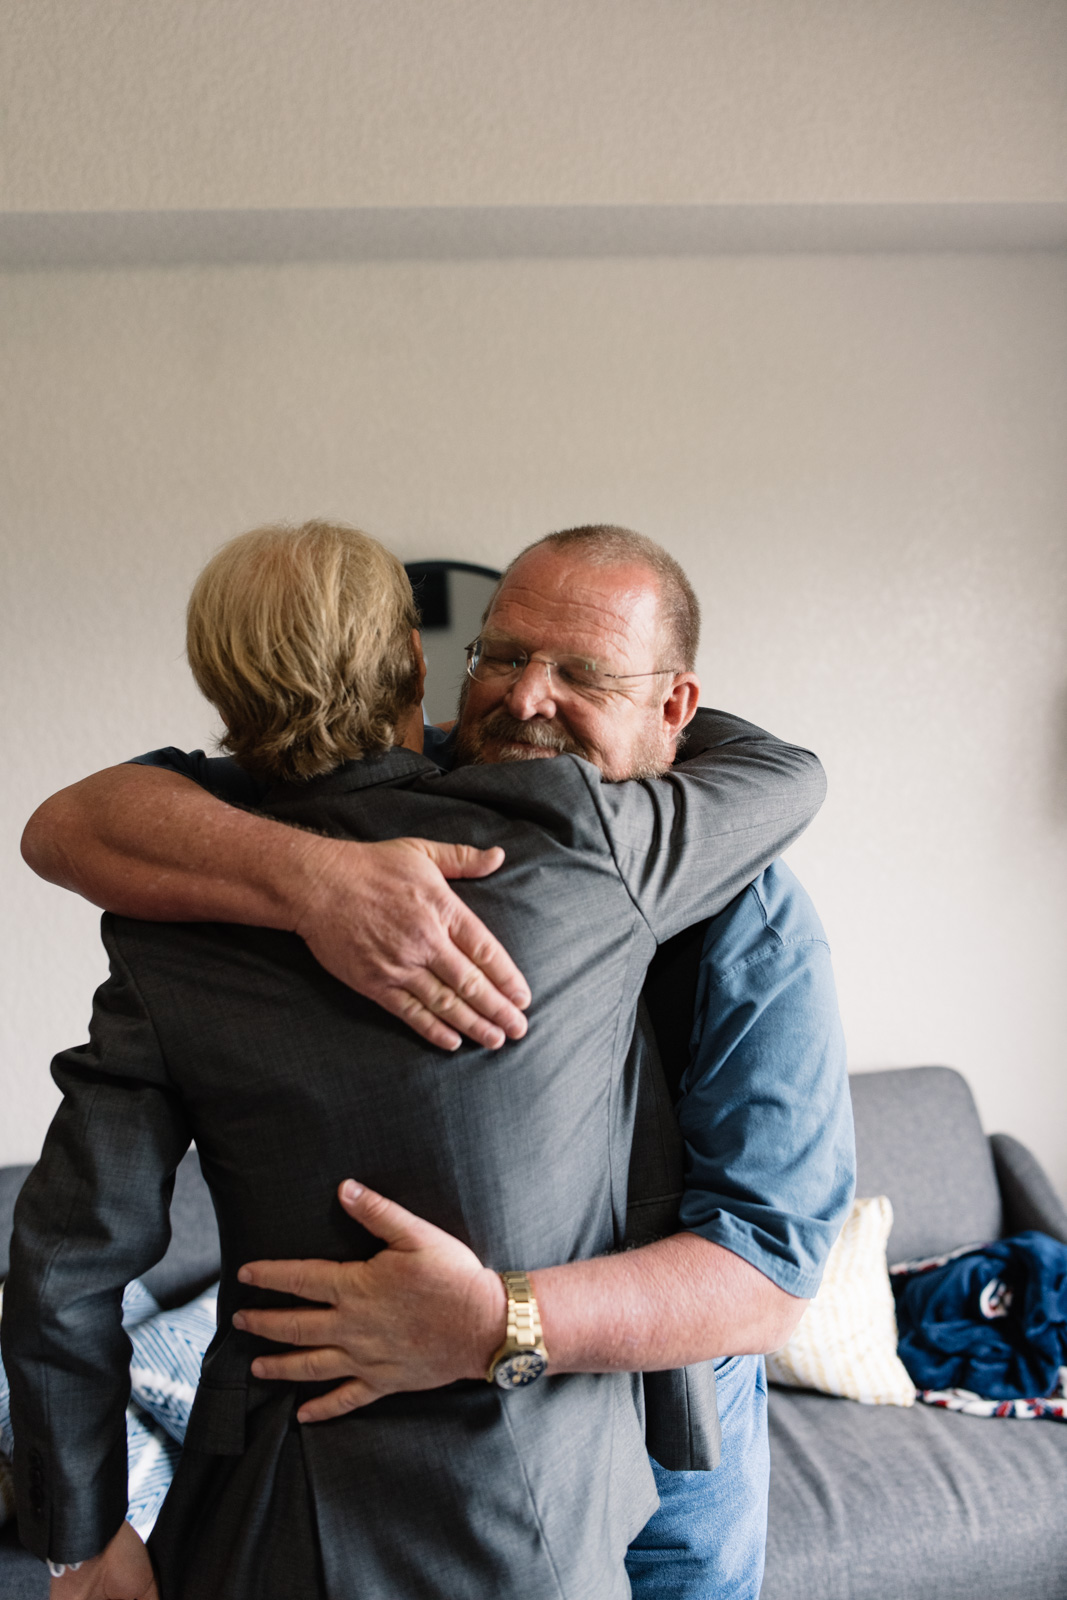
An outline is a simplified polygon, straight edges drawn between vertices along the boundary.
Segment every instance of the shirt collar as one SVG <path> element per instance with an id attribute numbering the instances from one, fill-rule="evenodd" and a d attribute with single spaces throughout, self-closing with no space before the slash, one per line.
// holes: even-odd
<path id="1" fill-rule="evenodd" d="M 405 778 L 439 771 L 437 765 L 427 757 L 402 747 L 397 747 L 384 752 L 377 752 L 356 760 L 348 761 L 326 774 L 306 780 L 273 784 L 266 792 L 263 803 L 268 806 L 283 801 L 343 793 L 389 784 Z"/>

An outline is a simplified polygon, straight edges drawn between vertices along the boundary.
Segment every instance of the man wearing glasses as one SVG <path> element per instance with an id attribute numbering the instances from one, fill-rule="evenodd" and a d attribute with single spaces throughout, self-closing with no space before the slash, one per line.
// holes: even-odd
<path id="1" fill-rule="evenodd" d="M 723 1464 L 714 1472 L 714 1414 L 699 1369 L 655 1375 L 648 1384 L 651 1453 L 662 1507 L 636 1543 L 629 1564 L 635 1595 L 757 1596 L 762 1575 L 767 1470 L 765 1397 L 758 1356 L 811 1293 L 852 1196 L 851 1127 L 842 1047 L 828 955 L 820 924 L 794 879 L 774 865 L 677 953 L 661 972 L 657 1000 L 662 1037 L 686 1014 L 666 1065 L 679 1090 L 678 1125 L 662 1117 L 671 1097 L 646 1057 L 639 1127 L 647 1134 L 631 1168 L 632 1243 L 660 1235 L 650 1268 L 647 1252 L 570 1263 L 532 1274 L 560 1370 L 654 1369 L 713 1355 L 723 1421 Z M 304 837 L 296 845 L 276 823 L 219 805 L 179 777 L 183 772 L 232 800 L 256 802 L 224 769 L 227 764 L 164 756 L 169 771 L 117 768 L 55 798 L 28 837 L 28 859 L 44 873 L 113 910 L 145 918 L 233 920 L 299 930 L 329 970 L 409 1020 L 421 1033 L 445 1045 L 458 1043 L 457 1030 L 491 1046 L 521 1035 L 524 983 L 482 925 L 449 909 L 448 891 L 434 878 L 431 856 L 452 872 L 485 870 L 483 863 L 402 841 L 368 847 Z M 669 765 L 683 731 L 696 712 L 696 602 L 676 562 L 644 538 L 606 527 L 555 534 L 524 552 L 505 574 L 471 653 L 456 731 L 446 740 L 431 732 L 427 754 L 461 764 L 548 758 L 569 751 L 590 761 L 609 779 L 652 776 Z M 254 1282 L 290 1289 L 303 1271 L 301 1292 L 338 1307 L 327 1339 L 320 1318 L 304 1339 L 289 1315 L 283 1334 L 267 1313 L 248 1323 L 250 1329 L 316 1348 L 273 1358 L 260 1368 L 262 1377 L 347 1379 L 307 1409 L 319 1419 L 384 1394 L 462 1376 L 455 1361 L 478 1331 L 461 1329 L 434 1314 L 440 1287 L 419 1278 L 419 1252 L 409 1251 L 400 1269 L 411 1268 L 402 1295 L 368 1304 L 341 1266 L 319 1294 L 306 1269 L 254 1264 Z M 428 1358 L 425 1329 L 448 1327 Z M 427 938 L 427 926 L 455 930 L 455 939 Z M 690 1017 L 695 1015 L 692 1061 L 685 1059 Z M 677 1126 L 686 1140 L 684 1194 Z"/>

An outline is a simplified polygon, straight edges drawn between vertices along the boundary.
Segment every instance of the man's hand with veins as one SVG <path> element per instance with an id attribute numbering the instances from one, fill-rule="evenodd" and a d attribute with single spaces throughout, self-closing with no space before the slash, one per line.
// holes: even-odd
<path id="1" fill-rule="evenodd" d="M 462 1034 L 490 1049 L 525 1035 L 529 987 L 502 945 L 449 887 L 447 879 L 484 877 L 501 866 L 504 851 L 414 839 L 370 843 L 321 837 L 224 803 L 186 777 L 157 768 L 127 764 L 104 770 L 52 796 L 33 814 L 23 836 L 23 856 L 36 873 L 114 913 L 148 920 L 233 922 L 297 932 L 326 970 L 445 1050 L 458 1049 Z"/>
<path id="2" fill-rule="evenodd" d="M 298 1296 L 315 1304 L 277 1309 L 247 1309 L 234 1315 L 235 1327 L 296 1349 L 255 1359 L 251 1369 L 258 1378 L 295 1382 L 342 1380 L 337 1388 L 305 1402 L 296 1414 L 302 1423 L 322 1421 L 365 1406 L 389 1393 L 436 1388 L 462 1379 L 483 1379 L 504 1335 L 507 1304 L 502 1282 L 463 1242 L 367 1187 L 346 1179 L 337 1191 L 345 1212 L 386 1245 L 365 1261 L 292 1260 L 251 1262 L 238 1271 L 240 1283 Z M 808 1302 L 790 1295 L 736 1254 L 694 1233 L 683 1232 L 630 1251 L 531 1271 L 530 1276 L 539 1306 L 551 1373 L 664 1370 L 724 1355 L 758 1353 L 779 1348 L 790 1337 Z"/>

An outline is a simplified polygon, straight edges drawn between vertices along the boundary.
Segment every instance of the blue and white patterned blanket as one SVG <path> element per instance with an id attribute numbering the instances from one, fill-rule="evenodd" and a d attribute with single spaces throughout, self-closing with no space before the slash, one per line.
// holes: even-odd
<path id="1" fill-rule="evenodd" d="M 127 1408 L 128 1484 L 129 1506 L 126 1518 L 143 1538 L 151 1531 L 173 1476 L 194 1399 L 204 1353 L 216 1330 L 217 1284 L 193 1302 L 171 1311 L 163 1311 L 141 1282 L 130 1283 L 123 1298 L 123 1324 L 132 1345 L 130 1402 Z M 0 1523 L 15 1513 L 10 1471 L 12 1447 L 9 1384 L 0 1365 Z"/>

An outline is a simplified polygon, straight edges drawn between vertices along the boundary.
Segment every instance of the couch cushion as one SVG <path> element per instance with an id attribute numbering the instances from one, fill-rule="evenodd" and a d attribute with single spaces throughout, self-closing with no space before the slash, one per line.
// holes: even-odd
<path id="1" fill-rule="evenodd" d="M 1019 1600 L 1065 1600 L 1067 1586 L 1067 1425 L 1049 1421 L 981 1419 L 920 1406 L 910 1410 L 864 1406 L 818 1394 L 770 1391 L 771 1478 L 767 1567 L 760 1600 L 988 1600 L 997 1593 Z"/>
<path id="2" fill-rule="evenodd" d="M 969 1087 L 959 1073 L 945 1067 L 919 1067 L 850 1075 L 856 1132 L 858 1196 L 889 1195 L 895 1215 L 888 1247 L 889 1264 L 940 1254 L 964 1245 L 1000 1237 L 1002 1230 L 1001 1202 L 992 1157 Z"/>
<path id="3" fill-rule="evenodd" d="M 209 1191 L 203 1177 L 196 1151 L 190 1149 L 178 1167 L 171 1207 L 172 1241 L 161 1261 L 142 1275 L 142 1282 L 160 1305 L 166 1309 L 185 1304 L 219 1278 L 221 1262 L 217 1223 Z"/>
<path id="4" fill-rule="evenodd" d="M 39 1561 L 20 1545 L 14 1523 L 0 1531 L 0 1595 L 5 1600 L 48 1600 L 50 1584 L 48 1569 L 43 1562 Z"/>

